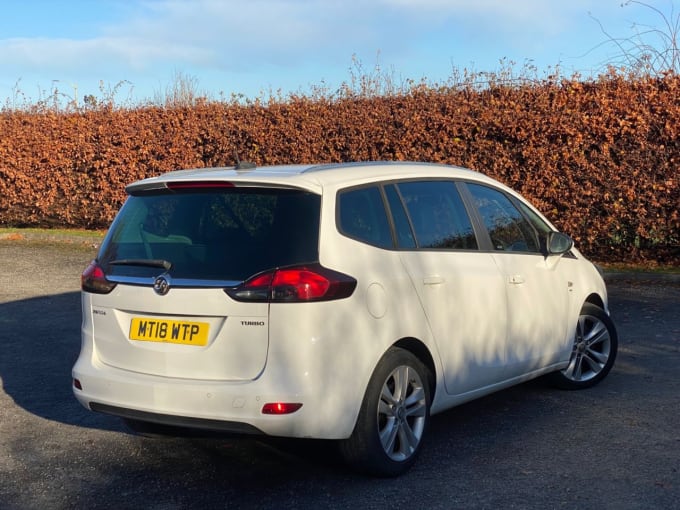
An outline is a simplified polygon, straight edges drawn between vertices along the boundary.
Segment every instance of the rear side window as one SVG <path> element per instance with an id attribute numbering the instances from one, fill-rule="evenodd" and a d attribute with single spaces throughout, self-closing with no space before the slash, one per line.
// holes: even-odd
<path id="1" fill-rule="evenodd" d="M 341 192 L 338 198 L 338 219 L 339 229 L 343 234 L 371 245 L 383 248 L 393 248 L 393 243 L 390 225 L 380 190 L 377 186 L 368 187 Z"/>
<path id="2" fill-rule="evenodd" d="M 449 249 L 476 250 L 478 246 L 473 227 L 455 183 L 451 181 L 420 181 L 400 183 L 397 187 L 411 219 L 418 247 L 428 249 Z"/>
<path id="3" fill-rule="evenodd" d="M 274 189 L 248 188 L 200 189 L 130 196 L 114 222 L 100 252 L 99 260 L 108 274 L 132 276 L 146 276 L 158 274 L 158 267 L 146 267 L 142 264 L 120 264 L 120 261 L 166 261 L 172 264 L 170 275 L 174 278 L 242 281 L 259 272 L 276 267 L 318 260 L 320 196 L 302 191 Z"/>
<path id="4" fill-rule="evenodd" d="M 539 245 L 535 231 L 531 225 L 506 195 L 499 191 L 482 185 L 468 183 L 467 186 L 489 234 L 494 249 L 500 251 L 531 252 L 539 252 Z"/>

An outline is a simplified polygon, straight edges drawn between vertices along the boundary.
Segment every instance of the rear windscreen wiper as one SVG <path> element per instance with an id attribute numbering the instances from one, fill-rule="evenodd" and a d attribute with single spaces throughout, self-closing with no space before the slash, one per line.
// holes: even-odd
<path id="1" fill-rule="evenodd" d="M 109 265 L 118 265 L 135 266 L 154 267 L 163 268 L 168 272 L 172 267 L 172 263 L 166 260 L 160 259 L 119 259 L 108 262 Z"/>

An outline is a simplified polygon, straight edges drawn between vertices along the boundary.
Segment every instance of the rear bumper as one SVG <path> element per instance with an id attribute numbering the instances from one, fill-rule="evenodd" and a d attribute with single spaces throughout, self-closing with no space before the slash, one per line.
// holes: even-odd
<path id="1" fill-rule="evenodd" d="M 272 392 L 266 390 L 275 386 L 263 379 L 247 382 L 223 382 L 165 378 L 135 373 L 92 362 L 81 356 L 72 370 L 72 376 L 80 382 L 81 389 L 73 387 L 74 396 L 87 409 L 117 416 L 168 425 L 238 433 L 260 433 L 273 436 L 308 438 L 337 439 L 348 437 L 354 424 L 331 414 L 324 417 L 318 411 L 320 405 L 315 395 L 305 396 L 299 392 Z M 302 407 L 295 412 L 283 415 L 262 414 L 263 405 L 271 402 L 303 403 Z"/>

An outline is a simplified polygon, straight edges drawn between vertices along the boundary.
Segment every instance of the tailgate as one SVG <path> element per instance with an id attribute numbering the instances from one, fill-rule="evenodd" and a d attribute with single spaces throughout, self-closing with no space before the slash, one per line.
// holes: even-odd
<path id="1" fill-rule="evenodd" d="M 174 288 L 165 296 L 158 296 L 150 287 L 119 285 L 111 295 L 83 294 L 83 308 L 92 321 L 95 352 L 101 362 L 117 368 L 151 375 L 204 380 L 252 380 L 259 376 L 266 363 L 268 344 L 268 303 L 239 303 L 232 300 L 220 289 L 192 289 Z"/>

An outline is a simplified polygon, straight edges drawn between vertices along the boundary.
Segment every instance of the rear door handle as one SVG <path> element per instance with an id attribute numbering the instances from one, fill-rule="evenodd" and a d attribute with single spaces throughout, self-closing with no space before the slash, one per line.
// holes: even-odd
<path id="1" fill-rule="evenodd" d="M 428 276 L 423 279 L 423 283 L 426 285 L 436 285 L 444 283 L 445 279 L 443 277 L 439 276 Z"/>
<path id="2" fill-rule="evenodd" d="M 510 284 L 514 284 L 516 285 L 525 283 L 525 278 L 521 275 L 513 275 L 509 277 L 509 282 Z"/>

